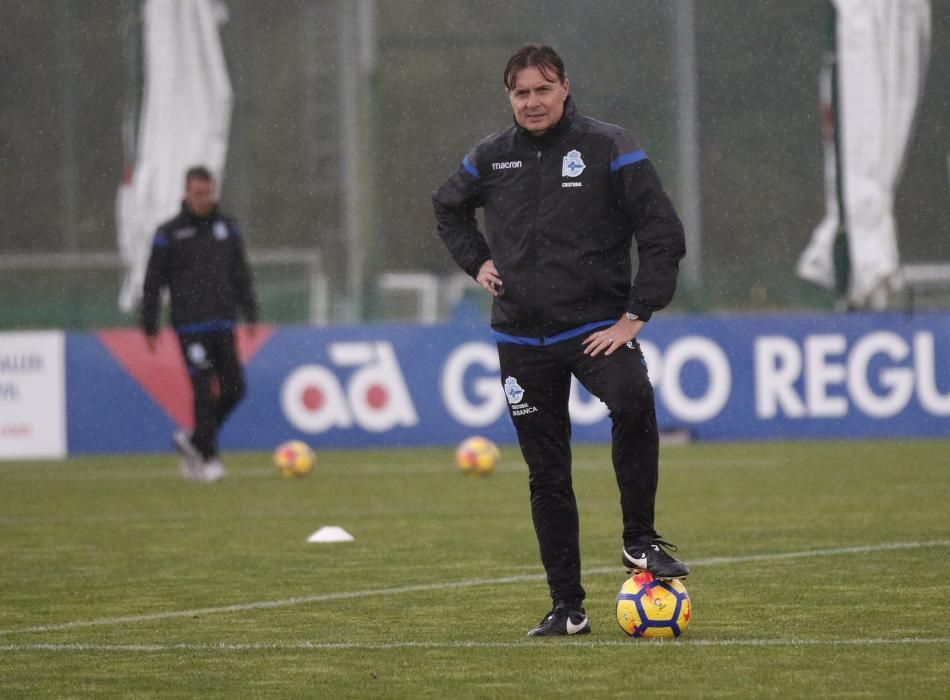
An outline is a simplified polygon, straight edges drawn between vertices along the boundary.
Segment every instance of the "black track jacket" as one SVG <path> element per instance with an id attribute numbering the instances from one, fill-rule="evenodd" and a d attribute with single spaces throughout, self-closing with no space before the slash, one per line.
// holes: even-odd
<path id="1" fill-rule="evenodd" d="M 233 327 L 239 307 L 245 319 L 252 323 L 256 321 L 257 309 L 250 273 L 247 264 L 240 230 L 236 222 L 215 209 L 208 217 L 200 218 L 191 213 L 183 202 L 180 214 L 159 227 L 155 235 L 144 283 L 141 311 L 141 325 L 146 334 L 155 334 L 158 328 L 161 288 L 167 286 L 170 291 L 172 324 L 179 333 L 196 333 Z"/>
<path id="2" fill-rule="evenodd" d="M 521 336 L 548 336 L 598 321 L 617 320 L 628 310 L 645 320 L 672 301 L 679 263 L 686 251 L 683 228 L 656 172 L 644 152 L 622 128 L 580 115 L 569 96 L 560 122 L 539 138 L 516 124 L 479 142 L 433 197 L 439 235 L 458 265 L 474 278 L 485 261 L 492 258 L 503 281 L 503 295 L 494 298 L 491 323 L 495 330 Z M 637 243 L 638 271 L 633 284 L 630 251 L 634 237 Z M 485 208 L 485 236 L 480 232 L 474 215 L 477 207 Z"/>

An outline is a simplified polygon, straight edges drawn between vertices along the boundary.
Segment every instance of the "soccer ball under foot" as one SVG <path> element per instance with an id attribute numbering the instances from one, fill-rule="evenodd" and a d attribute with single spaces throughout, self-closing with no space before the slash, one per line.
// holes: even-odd
<path id="1" fill-rule="evenodd" d="M 641 572 L 626 580 L 621 588 L 616 601 L 616 612 L 618 623 L 629 636 L 645 638 L 672 638 L 680 636 L 687 629 L 692 613 L 691 600 L 681 580 L 658 580 L 649 572 Z"/>

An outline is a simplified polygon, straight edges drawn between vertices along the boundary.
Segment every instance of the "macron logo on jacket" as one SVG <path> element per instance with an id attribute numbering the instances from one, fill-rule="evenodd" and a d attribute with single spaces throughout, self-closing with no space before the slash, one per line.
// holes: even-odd
<path id="1" fill-rule="evenodd" d="M 523 162 L 520 160 L 513 160 L 509 161 L 497 161 L 491 163 L 492 170 L 497 171 L 501 170 L 518 169 L 522 168 Z M 470 160 L 467 155 L 463 160 L 463 168 L 474 177 L 479 178 L 480 174 L 476 166 Z"/>

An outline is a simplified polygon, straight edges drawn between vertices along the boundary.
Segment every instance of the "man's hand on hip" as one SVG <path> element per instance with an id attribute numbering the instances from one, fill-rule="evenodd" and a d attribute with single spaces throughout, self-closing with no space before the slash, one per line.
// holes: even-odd
<path id="1" fill-rule="evenodd" d="M 631 320 L 624 315 L 616 324 L 592 333 L 583 341 L 585 355 L 596 356 L 602 353 L 607 357 L 619 348 L 635 339 L 645 324 L 642 320 Z"/>
<path id="2" fill-rule="evenodd" d="M 493 260 L 489 259 L 482 264 L 476 277 L 476 282 L 490 293 L 494 298 L 503 295 L 503 282 L 494 264 Z"/>

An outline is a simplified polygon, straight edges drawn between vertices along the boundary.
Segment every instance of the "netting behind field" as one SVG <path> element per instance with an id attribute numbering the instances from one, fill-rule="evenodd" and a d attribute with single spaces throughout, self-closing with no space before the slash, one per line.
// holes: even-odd
<path id="1" fill-rule="evenodd" d="M 122 278 L 118 255 L 101 253 L 75 256 L 0 256 L 0 330 L 18 330 L 48 328 L 74 329 L 137 326 L 137 315 L 121 312 L 116 301 Z M 327 322 L 333 302 L 318 254 L 313 250 L 251 251 L 250 258 L 261 308 L 267 310 L 264 322 L 282 324 L 322 324 Z"/>
<path id="2" fill-rule="evenodd" d="M 823 212 L 822 156 L 818 85 L 829 20 L 828 0 L 693 2 L 699 184 L 701 201 L 685 201 L 679 121 L 684 94 L 680 51 L 685 41 L 675 4 L 662 0 L 604 0 L 598 3 L 480 0 L 399 0 L 368 2 L 296 0 L 265 4 L 249 0 L 227 0 L 230 21 L 220 30 L 235 97 L 222 205 L 240 220 L 251 249 L 319 248 L 328 287 L 326 310 L 330 321 L 352 317 L 345 277 L 352 270 L 353 220 L 358 223 L 364 294 L 362 317 L 404 315 L 405 306 L 374 294 L 384 273 L 422 273 L 444 278 L 457 272 L 435 234 L 429 196 L 480 138 L 511 123 L 500 72 L 512 51 L 527 41 L 551 42 L 563 55 L 579 109 L 630 129 L 650 156 L 681 212 L 697 205 L 702 234 L 701 283 L 684 278 L 672 308 L 683 311 L 833 308 L 835 297 L 796 278 L 795 263 Z M 116 250 L 115 190 L 122 173 L 123 116 L 136 74 L 128 65 L 139 0 L 97 4 L 76 0 L 0 3 L 0 105 L 0 212 L 0 257 L 24 253 L 51 255 Z M 933 47 L 925 88 L 895 205 L 902 261 L 950 260 L 945 242 L 950 239 L 950 120 L 950 45 L 943 33 L 950 24 L 950 2 L 933 2 Z M 81 268 L 70 271 L 3 270 L 1 323 L 6 327 L 120 325 L 130 322 L 115 307 L 118 271 Z M 297 290 L 307 276 L 257 270 L 264 320 L 309 319 L 310 292 Z M 343 10 L 358 5 L 372 8 L 372 57 L 353 53 Z M 917 303 L 947 304 L 939 285 L 916 291 Z M 360 65 L 358 100 L 346 90 L 344 75 Z"/>

